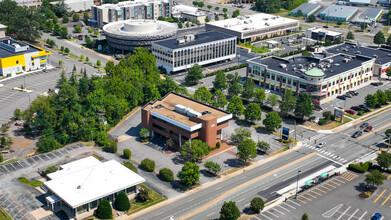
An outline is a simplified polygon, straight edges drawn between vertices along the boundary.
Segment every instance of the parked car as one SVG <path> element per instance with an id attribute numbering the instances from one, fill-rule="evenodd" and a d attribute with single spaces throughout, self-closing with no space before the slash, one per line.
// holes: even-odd
<path id="1" fill-rule="evenodd" d="M 348 110 L 345 110 L 345 112 L 350 114 L 355 115 L 356 113 L 356 112 L 350 109 L 346 109 Z"/>
<path id="2" fill-rule="evenodd" d="M 362 105 L 357 106 L 360 107 L 360 110 L 369 111 L 369 108 L 365 105 L 362 104 Z"/>
<path id="3" fill-rule="evenodd" d="M 349 92 L 355 96 L 359 95 L 360 94 L 356 91 L 351 91 Z"/>
<path id="4" fill-rule="evenodd" d="M 355 111 L 359 111 L 362 109 L 358 106 L 351 106 L 353 107 L 349 108 Z"/>
<path id="5" fill-rule="evenodd" d="M 381 82 L 372 82 L 371 85 L 376 86 L 380 86 L 384 84 Z"/>
<path id="6" fill-rule="evenodd" d="M 308 121 L 312 121 L 315 120 L 316 117 L 315 116 L 311 116 L 308 120 Z"/>
<path id="7" fill-rule="evenodd" d="M 372 126 L 367 126 L 369 127 L 366 127 L 364 131 L 367 132 L 371 131 L 373 128 Z"/>
<path id="8" fill-rule="evenodd" d="M 346 96 L 342 95 L 341 96 L 337 96 L 337 98 L 342 100 L 346 100 Z"/>
<path id="9" fill-rule="evenodd" d="M 360 129 L 364 129 L 370 125 L 368 123 L 364 123 L 360 125 Z"/>
<path id="10" fill-rule="evenodd" d="M 313 119 L 313 123 L 314 123 L 318 124 L 319 120 L 319 117 L 315 117 L 314 121 Z"/>
<path id="11" fill-rule="evenodd" d="M 325 146 L 327 144 L 325 142 L 321 142 L 315 147 L 320 148 L 321 148 Z"/>
<path id="12" fill-rule="evenodd" d="M 373 217 L 372 216 L 371 220 L 380 220 L 382 217 L 381 213 L 375 213 Z"/>
<path id="13" fill-rule="evenodd" d="M 362 131 L 357 131 L 351 136 L 354 138 L 356 138 L 362 135 Z"/>
<path id="14" fill-rule="evenodd" d="M 352 98 L 354 96 L 352 94 L 347 92 L 347 94 L 346 92 L 344 96 L 349 97 L 347 98 Z"/>
<path id="15" fill-rule="evenodd" d="M 266 94 L 270 93 L 270 90 L 268 89 L 263 90 L 265 91 L 265 95 Z"/>

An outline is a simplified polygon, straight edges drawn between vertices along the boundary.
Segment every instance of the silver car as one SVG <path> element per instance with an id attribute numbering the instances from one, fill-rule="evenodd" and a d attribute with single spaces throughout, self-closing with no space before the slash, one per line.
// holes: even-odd
<path id="1" fill-rule="evenodd" d="M 315 147 L 320 148 L 321 148 L 325 146 L 327 144 L 325 142 L 321 142 Z"/>

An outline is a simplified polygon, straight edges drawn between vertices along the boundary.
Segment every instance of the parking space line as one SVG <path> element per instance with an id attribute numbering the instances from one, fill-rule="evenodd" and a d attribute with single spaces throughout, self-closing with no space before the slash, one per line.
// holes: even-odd
<path id="1" fill-rule="evenodd" d="M 277 209 L 276 210 L 276 206 L 273 210 L 278 212 L 279 213 L 283 215 L 284 215 L 286 214 L 282 212 Z"/>
<path id="2" fill-rule="evenodd" d="M 374 200 L 374 203 L 376 203 L 386 191 L 386 189 L 384 189 L 382 193 Z"/>
<path id="3" fill-rule="evenodd" d="M 290 210 L 286 208 L 285 208 L 280 205 L 281 206 L 277 206 L 280 208 L 288 212 L 290 212 Z"/>
<path id="4" fill-rule="evenodd" d="M 362 218 L 366 215 L 367 211 L 365 211 L 362 216 L 357 220 L 359 220 L 364 219 Z"/>
<path id="5" fill-rule="evenodd" d="M 390 199 L 391 195 L 391 193 L 382 204 L 383 205 Z"/>
<path id="6" fill-rule="evenodd" d="M 336 188 L 336 187 L 328 183 L 323 183 L 326 185 L 330 186 L 334 188 Z"/>
<path id="7" fill-rule="evenodd" d="M 271 211 L 266 211 L 266 213 L 270 214 L 278 218 L 279 218 L 279 216 L 270 212 Z"/>
<path id="8" fill-rule="evenodd" d="M 262 220 L 256 216 L 253 217 L 259 220 Z"/>
<path id="9" fill-rule="evenodd" d="M 297 200 L 305 204 L 306 204 L 306 202 L 297 198 L 295 199 Z"/>
<path id="10" fill-rule="evenodd" d="M 332 181 L 328 181 L 328 183 L 332 183 L 337 185 L 340 186 L 342 185 L 340 184 Z"/>
<path id="11" fill-rule="evenodd" d="M 326 189 L 330 191 L 332 191 L 332 189 L 330 189 L 322 185 L 320 185 L 318 186 Z"/>
<path id="12" fill-rule="evenodd" d="M 322 196 L 322 194 L 318 193 L 313 190 L 309 192 L 314 193 L 320 196 Z"/>
<path id="13" fill-rule="evenodd" d="M 314 198 L 318 198 L 317 197 L 312 195 L 308 192 L 304 195 L 308 195 Z"/>
<path id="14" fill-rule="evenodd" d="M 342 183 L 346 183 L 344 181 L 340 180 L 337 178 L 335 180 Z"/>
<path id="15" fill-rule="evenodd" d="M 310 201 L 312 201 L 312 200 L 302 195 L 299 196 L 303 198 L 304 198 Z"/>
<path id="16" fill-rule="evenodd" d="M 273 220 L 271 218 L 261 213 L 260 215 L 264 216 L 265 217 L 270 220 Z"/>
<path id="17" fill-rule="evenodd" d="M 353 218 L 356 218 L 355 215 L 359 210 L 360 209 L 356 209 L 356 211 L 346 220 L 349 220 Z"/>
<path id="18" fill-rule="evenodd" d="M 282 204 L 286 205 L 291 208 L 294 209 L 296 209 L 294 206 L 287 204 L 287 202 L 283 203 Z"/>
<path id="19" fill-rule="evenodd" d="M 321 191 L 321 192 L 326 194 L 327 192 L 321 189 L 319 189 L 319 187 L 315 188 L 313 191 L 317 190 Z"/>
<path id="20" fill-rule="evenodd" d="M 300 207 L 301 205 L 291 200 L 287 200 L 294 204 Z"/>
<path id="21" fill-rule="evenodd" d="M 391 177 L 391 173 L 387 178 L 388 181 Z"/>
<path id="22" fill-rule="evenodd" d="M 343 215 L 344 216 L 345 215 L 347 211 L 352 207 L 350 205 L 339 217 L 337 220 L 341 219 Z"/>

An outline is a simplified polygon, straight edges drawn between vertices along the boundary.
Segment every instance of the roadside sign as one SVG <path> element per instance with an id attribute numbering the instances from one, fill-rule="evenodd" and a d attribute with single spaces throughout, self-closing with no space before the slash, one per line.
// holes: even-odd
<path id="1" fill-rule="evenodd" d="M 282 130 L 282 139 L 285 140 L 289 140 L 289 132 L 290 134 L 289 129 L 288 127 L 283 127 Z"/>

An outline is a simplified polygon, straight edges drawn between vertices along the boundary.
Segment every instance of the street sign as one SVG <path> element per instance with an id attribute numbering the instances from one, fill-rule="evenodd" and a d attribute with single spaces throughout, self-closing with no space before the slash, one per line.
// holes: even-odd
<path id="1" fill-rule="evenodd" d="M 289 140 L 289 132 L 290 134 L 289 130 L 290 131 L 288 127 L 283 127 L 282 130 L 282 139 L 285 140 Z"/>

